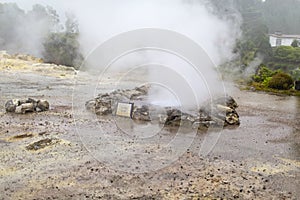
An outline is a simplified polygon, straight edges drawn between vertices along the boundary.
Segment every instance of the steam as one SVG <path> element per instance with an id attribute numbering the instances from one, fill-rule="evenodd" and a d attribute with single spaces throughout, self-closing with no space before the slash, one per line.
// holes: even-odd
<path id="1" fill-rule="evenodd" d="M 72 9 L 78 18 L 81 31 L 81 43 L 86 53 L 111 37 L 120 33 L 141 28 L 161 28 L 175 31 L 187 36 L 199 44 L 217 65 L 233 57 L 232 50 L 236 40 L 240 34 L 240 22 L 238 16 L 234 19 L 230 20 L 216 16 L 210 10 L 209 4 L 199 3 L 193 3 L 180 0 L 132 0 L 128 1 L 116 0 L 104 0 L 100 1 L 77 1 L 70 5 Z M 230 10 L 235 10 L 232 5 Z"/>
<path id="2" fill-rule="evenodd" d="M 54 0 L 50 1 L 42 0 L 31 0 L 27 1 L 19 0 L 3 0 L 3 2 L 16 2 L 23 9 L 29 11 L 33 5 L 38 3 L 47 6 L 49 5 L 57 11 L 63 23 L 65 12 L 73 12 L 78 19 L 80 27 L 81 36 L 80 41 L 86 55 L 100 44 L 113 36 L 123 32 L 141 28 L 159 28 L 171 30 L 178 32 L 189 37 L 200 45 L 207 53 L 213 61 L 217 65 L 233 57 L 232 50 L 235 44 L 236 39 L 240 37 L 240 29 L 241 19 L 233 4 L 227 2 L 226 9 L 230 11 L 227 15 L 217 16 L 218 11 L 216 11 L 209 1 L 205 0 L 198 1 L 190 0 L 114 0 L 108 0 L 66 1 Z M 26 50 L 30 53 L 40 51 L 40 41 L 47 30 L 48 20 L 46 19 L 37 18 L 26 18 L 26 20 L 20 20 L 19 24 L 15 31 Z"/>
<path id="3" fill-rule="evenodd" d="M 83 51 L 86 56 L 90 53 L 102 43 L 114 36 L 132 30 L 144 28 L 154 28 L 165 29 L 177 32 L 191 39 L 203 48 L 214 64 L 218 65 L 233 58 L 234 54 L 232 52 L 236 41 L 240 36 L 240 29 L 241 19 L 233 4 L 227 4 L 226 7 L 230 11 L 229 16 L 224 15 L 218 16 L 218 12 L 210 1 L 176 0 L 101 0 L 73 1 L 71 2 L 56 0 L 50 1 L 54 8 L 58 7 L 62 10 L 74 13 L 78 20 L 80 32 L 80 41 Z M 204 82 L 199 81 L 193 76 L 194 72 L 186 72 L 187 65 L 167 55 L 163 55 L 147 54 L 147 59 L 152 62 L 156 60 L 160 61 L 166 65 L 171 66 L 176 74 L 184 74 L 186 80 L 190 80 L 189 85 L 193 85 L 199 90 L 206 91 Z M 43 28 L 31 29 L 24 31 L 24 26 L 21 30 L 25 33 L 21 40 L 33 41 L 25 45 L 31 50 L 39 51 L 41 47 L 38 47 L 39 41 L 43 32 Z M 172 75 L 167 72 L 156 70 L 149 71 L 148 81 L 157 80 L 157 76 L 162 81 L 168 78 L 169 80 L 176 79 L 176 75 Z M 136 55 L 130 60 L 126 60 L 121 65 L 127 64 L 131 66 L 140 64 L 136 61 L 146 55 Z M 181 96 L 191 96 L 183 92 L 187 88 L 182 88 L 178 78 L 177 85 L 174 81 L 173 88 L 178 88 L 175 93 L 182 93 Z M 215 75 L 210 75 L 204 78 L 212 80 L 216 84 L 220 84 L 220 79 Z M 162 99 L 169 95 L 157 91 L 157 96 L 161 96 Z M 209 94 L 203 92 L 201 101 Z M 29 36 L 25 31 L 34 33 Z M 121 67 L 116 70 L 124 69 Z M 35 38 L 29 37 L 34 35 Z"/>
<path id="4" fill-rule="evenodd" d="M 86 53 L 96 48 L 100 44 L 113 36 L 129 31 L 144 28 L 157 28 L 166 29 L 177 32 L 188 37 L 201 46 L 213 62 L 218 65 L 233 58 L 232 50 L 238 37 L 240 36 L 240 25 L 241 21 L 238 12 L 234 10 L 234 5 L 226 5 L 231 12 L 229 16 L 217 16 L 213 6 L 207 1 L 158 0 L 132 0 L 128 1 L 116 0 L 104 0 L 100 1 L 89 1 L 89 3 L 76 2 L 70 6 L 76 15 L 79 21 L 81 33 L 81 43 Z M 167 87 L 149 91 L 150 95 L 154 102 L 158 104 L 176 103 L 172 94 L 176 94 L 180 100 L 181 104 L 187 105 L 191 104 L 196 105 L 192 101 L 194 95 L 190 90 L 198 91 L 197 98 L 198 102 L 202 102 L 208 99 L 212 92 L 215 94 L 225 92 L 216 89 L 221 87 L 214 87 L 222 84 L 216 73 L 205 77 L 216 85 L 210 85 L 210 92 L 205 84 L 205 80 L 202 80 L 195 76 L 195 72 L 187 70 L 191 67 L 174 57 L 160 53 L 159 55 L 152 52 L 148 52 L 146 57 L 138 54 L 127 60 L 123 60 L 116 69 L 120 71 L 129 66 L 135 66 L 142 64 L 141 59 L 145 63 L 160 63 L 166 66 L 170 66 L 173 70 L 168 70 L 165 68 L 149 65 L 147 81 L 160 83 Z M 184 75 L 184 81 L 179 75 Z M 207 68 L 211 68 L 214 66 L 207 66 Z M 207 69 L 208 71 L 213 69 Z"/>

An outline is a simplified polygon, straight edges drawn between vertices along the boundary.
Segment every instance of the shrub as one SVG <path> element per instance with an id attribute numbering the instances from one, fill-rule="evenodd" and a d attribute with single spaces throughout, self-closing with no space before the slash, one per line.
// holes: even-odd
<path id="1" fill-rule="evenodd" d="M 298 68 L 297 68 L 291 72 L 292 78 L 296 81 L 300 81 L 300 67 Z"/>
<path id="2" fill-rule="evenodd" d="M 271 79 L 270 79 L 268 83 L 268 87 L 271 88 L 281 90 L 287 90 L 292 88 L 294 83 L 292 77 L 290 75 L 283 72 L 278 72 L 277 74 L 273 75 Z"/>
<path id="3" fill-rule="evenodd" d="M 82 56 L 80 52 L 80 49 L 76 34 L 70 33 L 51 33 L 46 40 L 43 45 L 44 45 L 44 50 L 43 55 L 45 62 L 46 62 L 63 65 L 70 66 L 77 68 L 82 60 Z"/>
<path id="4" fill-rule="evenodd" d="M 79 67 L 83 59 L 80 49 L 80 45 L 78 40 L 79 36 L 79 31 L 78 24 L 74 16 L 67 15 L 67 20 L 65 24 L 65 31 L 61 32 L 53 32 L 48 35 L 43 44 L 44 48 L 43 57 L 46 63 L 47 62 L 69 66 L 76 68 Z"/>
<path id="5" fill-rule="evenodd" d="M 266 79 L 271 77 L 277 73 L 279 72 L 277 71 L 273 71 L 268 68 L 264 65 L 261 65 L 259 68 L 259 69 L 256 74 L 257 75 L 255 75 L 251 78 L 256 82 L 257 82 L 261 83 L 265 81 Z"/>

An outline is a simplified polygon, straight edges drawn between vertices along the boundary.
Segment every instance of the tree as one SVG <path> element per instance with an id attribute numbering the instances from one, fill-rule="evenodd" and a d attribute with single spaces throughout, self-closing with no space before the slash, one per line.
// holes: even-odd
<path id="1" fill-rule="evenodd" d="M 294 41 L 293 39 L 293 42 L 291 44 L 292 47 L 299 47 L 299 41 L 295 39 Z"/>
<path id="2" fill-rule="evenodd" d="M 77 21 L 73 18 L 74 16 L 67 15 L 67 19 L 65 25 L 65 31 L 59 32 L 50 33 L 43 44 L 44 48 L 43 56 L 45 61 L 51 63 L 60 64 L 73 67 L 78 68 L 82 61 L 83 57 L 80 51 L 80 45 L 78 41 L 79 34 L 79 30 Z"/>
<path id="3" fill-rule="evenodd" d="M 242 28 L 241 26 L 242 32 L 242 36 L 237 43 L 235 51 L 240 54 L 240 60 L 242 65 L 247 67 L 258 55 L 263 57 L 265 61 L 272 57 L 272 49 L 269 43 L 268 28 L 265 23 L 263 12 L 262 8 L 263 8 L 261 0 L 236 0 L 236 5 L 241 14 L 243 21 Z"/>

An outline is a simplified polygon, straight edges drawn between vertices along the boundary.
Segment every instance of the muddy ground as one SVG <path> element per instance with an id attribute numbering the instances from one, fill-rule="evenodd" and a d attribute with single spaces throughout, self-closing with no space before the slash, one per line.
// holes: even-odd
<path id="1" fill-rule="evenodd" d="M 12 59 L 2 59 L 0 65 L 0 199 L 296 199 L 300 198 L 300 122 L 300 99 L 295 97 L 269 95 L 264 93 L 241 91 L 236 88 L 231 91 L 231 95 L 235 98 L 239 105 L 238 112 L 241 119 L 240 127 L 233 129 L 224 129 L 221 133 L 211 152 L 206 156 L 198 155 L 206 135 L 202 133 L 193 136 L 193 143 L 175 159 L 166 165 L 158 165 L 156 169 L 148 167 L 156 160 L 152 160 L 139 165 L 131 164 L 144 159 L 138 156 L 131 160 L 113 149 L 102 140 L 101 136 L 105 134 L 111 136 L 114 144 L 118 144 L 125 152 L 134 145 L 125 138 L 129 137 L 115 125 L 119 123 L 115 119 L 105 118 L 80 116 L 79 102 L 86 102 L 90 97 L 83 95 L 78 95 L 73 96 L 74 86 L 87 84 L 96 77 L 83 76 L 78 80 L 76 76 L 76 72 L 62 67 L 42 64 L 31 61 L 20 61 Z M 9 99 L 26 97 L 49 100 L 50 104 L 50 111 L 23 115 L 5 113 L 4 104 Z M 159 160 L 155 153 L 157 147 L 154 140 L 151 144 L 139 143 L 148 154 L 153 156 L 148 158 Z M 165 131 L 162 135 L 161 140 L 170 140 L 174 133 Z M 182 140 L 186 139 L 183 134 Z"/>

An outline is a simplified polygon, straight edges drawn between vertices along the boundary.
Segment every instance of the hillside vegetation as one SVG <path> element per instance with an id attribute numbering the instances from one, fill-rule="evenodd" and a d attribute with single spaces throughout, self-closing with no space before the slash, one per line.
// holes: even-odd
<path id="1" fill-rule="evenodd" d="M 74 16 L 70 15 L 71 14 L 66 15 L 67 20 L 66 20 L 65 24 L 60 23 L 60 17 L 57 13 L 56 10 L 49 6 L 34 5 L 30 11 L 26 12 L 18 7 L 17 4 L 9 3 L 0 4 L 0 50 L 5 50 L 11 53 L 18 53 L 29 54 L 41 57 L 47 62 L 64 65 L 75 67 L 79 66 L 82 59 L 79 42 L 78 43 L 79 31 L 78 24 Z"/>

